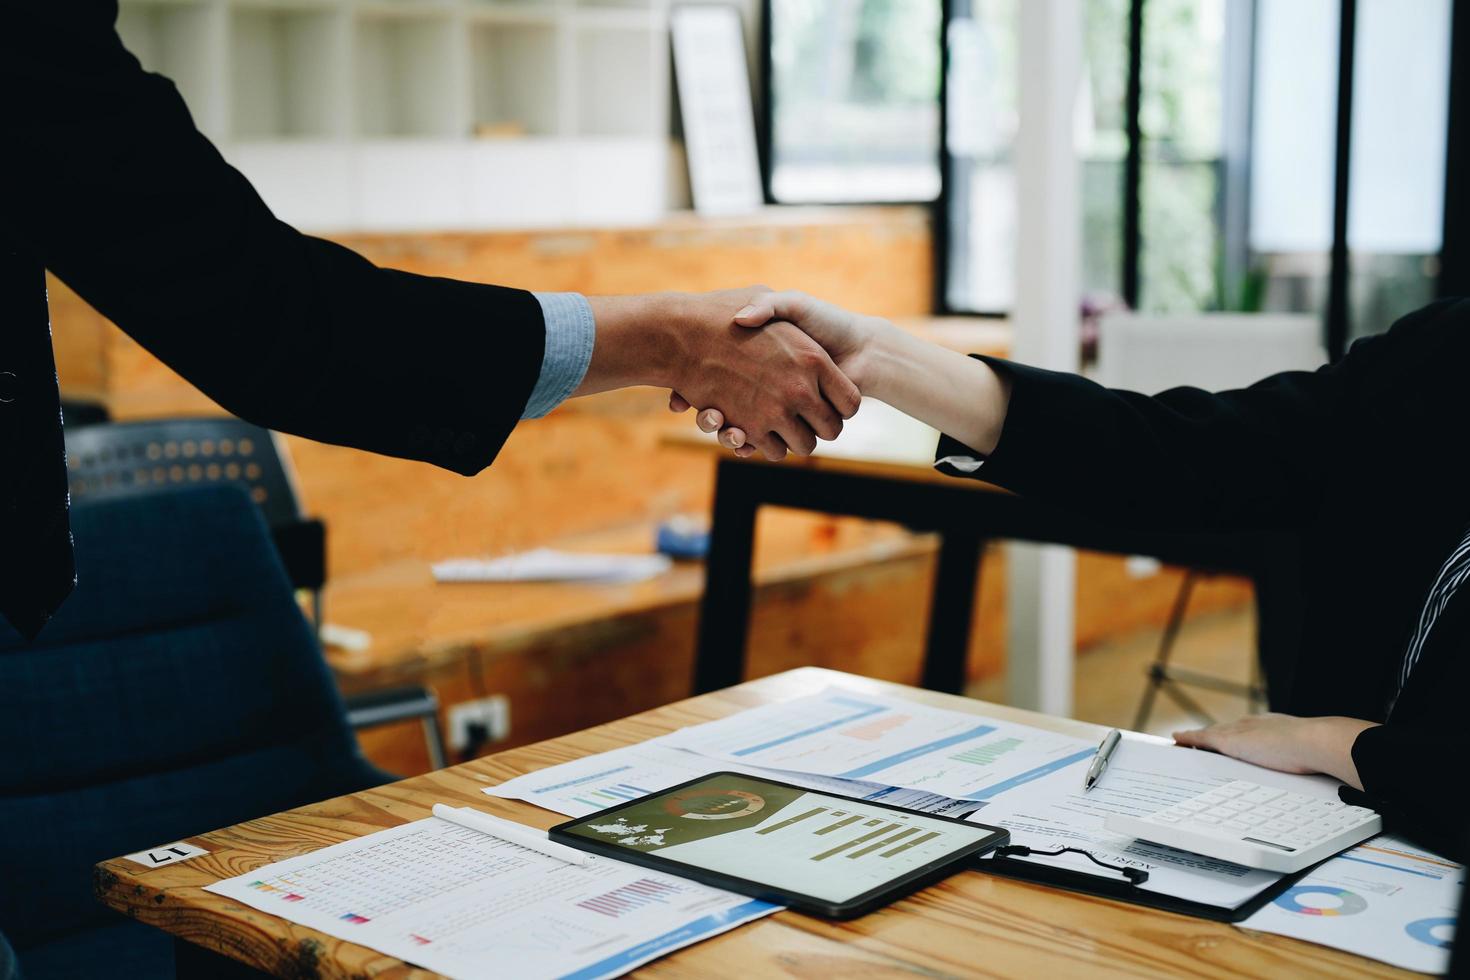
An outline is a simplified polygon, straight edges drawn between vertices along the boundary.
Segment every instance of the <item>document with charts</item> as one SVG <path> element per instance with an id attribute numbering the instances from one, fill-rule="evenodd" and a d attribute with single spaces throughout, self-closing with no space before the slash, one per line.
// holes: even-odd
<path id="1" fill-rule="evenodd" d="M 968 713 L 933 708 L 917 702 L 830 689 L 820 694 L 748 710 L 721 720 L 683 729 L 667 737 L 668 743 L 712 758 L 736 763 L 923 791 L 956 799 L 986 800 L 1083 760 L 1090 759 L 1097 745 L 1091 741 Z"/>
<path id="2" fill-rule="evenodd" d="M 582 980 L 617 976 L 662 955 L 776 911 L 778 907 L 680 878 L 599 857 L 585 866 L 572 865 L 485 834 L 430 817 L 263 867 L 253 872 L 207 886 L 207 890 L 265 912 L 461 980 L 506 976 L 509 963 L 517 978 L 573 977 Z"/>
<path id="3" fill-rule="evenodd" d="M 1447 970 L 1456 928 L 1457 908 L 1466 879 L 1466 868 L 1390 835 L 1380 835 L 1326 862 L 1239 925 L 1246 928 L 1288 936 L 1336 948 L 1419 972 L 1442 974 Z"/>
<path id="4" fill-rule="evenodd" d="M 930 814 L 960 817 L 979 806 L 975 801 L 956 800 L 940 795 L 876 784 L 780 771 L 713 759 L 671 746 L 667 738 L 658 738 L 539 770 L 483 790 L 486 794 L 502 798 L 522 800 L 571 817 L 589 816 L 613 805 L 624 803 L 716 771 L 725 770 L 792 783 L 809 789 L 870 800 Z"/>
<path id="5" fill-rule="evenodd" d="M 1281 875 L 1108 832 L 1103 823 L 1110 814 L 1146 815 L 1239 778 L 1317 797 L 1336 798 L 1337 782 L 1327 777 L 1291 775 L 1268 770 L 1216 754 L 1179 747 L 1159 740 L 1126 734 L 1098 784 L 1089 792 L 1082 791 L 1085 760 L 994 798 L 967 819 L 1011 830 L 1013 843 L 1049 849 L 1062 845 L 1083 848 L 1109 863 L 1146 869 L 1151 876 L 1143 889 L 1225 908 L 1237 908 L 1280 879 Z M 1089 874 L 1106 873 L 1079 855 L 1064 855 L 1056 857 L 1031 857 L 1024 860 L 1066 867 Z"/>

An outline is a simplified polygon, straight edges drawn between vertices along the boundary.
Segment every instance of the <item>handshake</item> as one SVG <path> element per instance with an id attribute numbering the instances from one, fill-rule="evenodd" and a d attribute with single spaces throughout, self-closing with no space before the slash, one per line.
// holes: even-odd
<path id="1" fill-rule="evenodd" d="M 588 297 L 597 327 L 591 363 L 576 396 L 635 384 L 669 388 L 671 410 L 698 409 L 698 425 L 740 456 L 760 454 L 777 461 L 790 452 L 808 456 L 819 439 L 835 439 L 865 396 L 872 396 L 950 435 L 982 455 L 994 451 L 1009 404 L 1010 382 L 983 362 L 919 339 L 881 318 L 856 314 L 795 291 L 777 292 L 759 286 L 711 293 Z"/>
<path id="2" fill-rule="evenodd" d="M 761 286 L 701 294 L 664 294 L 654 297 L 592 297 L 598 328 L 598 346 L 610 357 L 643 358 L 643 382 L 671 388 L 670 409 L 681 412 L 695 406 L 699 425 L 705 432 L 719 432 L 721 443 L 743 457 L 759 452 L 772 461 L 791 453 L 809 455 L 819 439 L 835 439 L 875 380 L 875 337 L 894 327 L 879 318 L 860 316 L 797 292 L 774 292 Z M 593 374 L 605 374 L 594 351 Z M 630 363 L 624 382 L 640 368 Z M 641 332 L 627 322 L 641 318 Z M 652 346 L 642 338 L 656 337 Z"/>

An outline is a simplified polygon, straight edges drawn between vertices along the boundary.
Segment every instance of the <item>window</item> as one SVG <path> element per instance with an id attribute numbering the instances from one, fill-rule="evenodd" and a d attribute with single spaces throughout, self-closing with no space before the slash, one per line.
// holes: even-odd
<path id="1" fill-rule="evenodd" d="M 770 33 L 768 83 L 770 196 L 779 203 L 875 201 L 932 201 L 939 195 L 939 77 L 941 0 L 769 0 L 766 15 Z"/>
<path id="2" fill-rule="evenodd" d="M 1010 308 L 1014 286 L 1015 228 L 1015 187 L 1013 155 L 1018 105 L 1017 32 L 1019 0 L 971 0 L 965 16 L 953 15 L 947 30 L 950 64 L 947 146 L 951 240 L 947 263 L 946 304 L 953 309 L 999 312 Z"/>
<path id="3" fill-rule="evenodd" d="M 1077 107 L 1083 299 L 1105 306 L 1131 295 L 1143 311 L 1267 310 L 1327 313 L 1335 218 L 1340 0 L 1089 0 L 1083 7 L 1084 80 Z M 1346 217 L 1351 335 L 1376 332 L 1434 297 L 1443 223 L 1451 22 L 1451 0 L 1354 0 L 1352 105 Z M 948 156 L 949 233 L 944 296 L 953 311 L 1005 313 L 1012 303 L 1015 226 L 1012 155 L 1016 126 L 1017 0 L 951 0 Z M 1129 77 L 1132 16 L 1139 16 L 1138 187 L 1129 194 Z M 1138 226 L 1136 263 L 1128 263 L 1130 218 Z"/>
<path id="4" fill-rule="evenodd" d="M 1221 271 L 1223 200 L 1223 115 L 1225 31 L 1224 0 L 1148 0 L 1144 5 L 1141 96 L 1139 125 L 1143 137 L 1140 188 L 1140 250 L 1138 305 L 1143 311 L 1176 313 L 1226 306 Z"/>

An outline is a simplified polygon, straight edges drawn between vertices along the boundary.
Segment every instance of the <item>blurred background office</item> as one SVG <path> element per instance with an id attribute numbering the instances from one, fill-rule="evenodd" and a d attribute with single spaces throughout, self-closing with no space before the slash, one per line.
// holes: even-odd
<path id="1" fill-rule="evenodd" d="M 144 65 L 175 80 L 199 124 L 283 219 L 401 269 L 536 289 L 596 293 L 710 289 L 764 281 L 886 317 L 959 349 L 1010 355 L 1148 390 L 1188 381 L 1219 388 L 1289 367 L 1310 367 L 1440 294 L 1467 292 L 1470 262 L 1463 239 L 1470 7 L 1447 0 L 787 0 L 674 5 L 665 0 L 120 0 L 119 32 Z M 373 763 L 401 774 L 590 726 L 687 695 L 710 635 L 702 552 L 718 481 L 726 503 L 738 489 L 715 449 L 649 389 L 574 400 L 514 433 L 496 465 L 473 481 L 414 463 L 229 426 L 219 409 L 52 280 L 52 311 L 76 500 L 220 481 L 245 483 L 259 504 Z M 745 648 L 749 676 L 812 663 L 1163 731 L 1191 718 L 1230 717 L 1259 706 L 1253 582 L 1205 557 L 1188 568 L 1133 555 L 977 541 L 945 551 L 932 525 L 864 520 L 822 494 L 758 511 Z M 924 482 L 935 435 L 869 404 L 825 457 L 781 466 L 830 469 L 868 481 Z M 677 560 L 608 568 L 583 581 L 448 582 L 434 563 L 532 551 L 648 556 L 662 545 Z M 670 41 L 688 9 L 735 11 L 727 26 L 697 19 Z M 943 642 L 964 652 L 958 666 L 934 672 L 930 653 Z M 718 556 L 744 575 L 738 537 Z"/>

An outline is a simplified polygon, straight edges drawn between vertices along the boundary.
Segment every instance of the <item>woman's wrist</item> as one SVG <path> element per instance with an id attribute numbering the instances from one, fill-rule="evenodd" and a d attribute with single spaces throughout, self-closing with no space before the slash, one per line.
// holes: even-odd
<path id="1" fill-rule="evenodd" d="M 1308 762 L 1311 769 L 1328 774 L 1359 790 L 1364 788 L 1351 752 L 1362 731 L 1378 726 L 1374 722 L 1341 716 L 1327 716 L 1308 719 L 1308 730 L 1305 748 L 1310 756 Z"/>
<path id="2" fill-rule="evenodd" d="M 865 395 L 893 405 L 895 382 L 904 376 L 905 364 L 912 361 L 912 354 L 906 349 L 916 339 L 889 321 L 879 317 L 864 317 L 857 328 L 863 339 L 859 352 L 852 360 L 848 375 Z"/>
<path id="3" fill-rule="evenodd" d="M 870 326 L 871 334 L 863 353 L 870 355 L 862 370 L 863 380 L 853 378 L 865 396 L 871 396 L 925 422 L 980 453 L 987 455 L 994 450 L 1003 428 L 1010 397 L 1010 384 L 985 363 L 915 336 L 884 320 Z"/>

